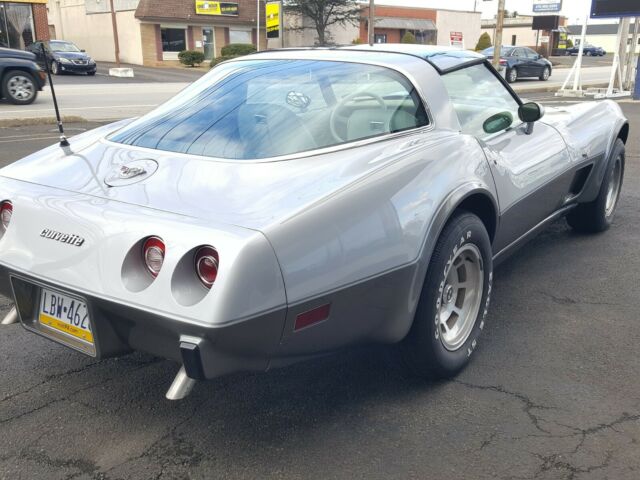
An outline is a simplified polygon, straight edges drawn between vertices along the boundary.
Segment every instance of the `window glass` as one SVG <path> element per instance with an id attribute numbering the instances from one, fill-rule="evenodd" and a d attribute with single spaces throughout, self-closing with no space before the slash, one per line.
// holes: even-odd
<path id="1" fill-rule="evenodd" d="M 536 59 L 538 58 L 538 54 L 534 51 L 532 49 L 526 48 L 525 50 L 524 48 L 527 57 L 532 59 Z"/>
<path id="2" fill-rule="evenodd" d="M 49 46 L 50 50 L 54 52 L 80 52 L 81 50 L 76 46 L 72 43 L 68 42 L 54 41 L 50 41 Z"/>
<path id="3" fill-rule="evenodd" d="M 342 62 L 299 60 L 244 60 L 220 65 L 169 102 L 113 135 L 111 139 L 116 142 L 162 150 L 230 159 L 268 158 L 292 154 L 425 126 L 428 122 L 424 107 L 412 84 L 402 75 L 387 68 Z"/>
<path id="4" fill-rule="evenodd" d="M 229 37 L 230 43 L 253 44 L 251 31 L 243 30 L 229 29 Z"/>
<path id="5" fill-rule="evenodd" d="M 184 29 L 168 28 L 161 28 L 161 35 L 163 52 L 179 52 L 187 49 L 186 44 L 186 32 Z"/>
<path id="6" fill-rule="evenodd" d="M 490 117 L 498 113 L 506 112 L 513 120 L 512 126 L 520 124 L 518 113 L 519 104 L 494 74 L 485 65 L 481 64 L 448 73 L 442 77 L 453 106 L 456 112 L 463 132 L 481 138 L 485 138 L 489 136 L 483 129 L 484 122 Z"/>
<path id="7" fill-rule="evenodd" d="M 23 50 L 28 46 L 33 43 L 34 39 L 32 11 L 30 4 L 14 3 L 6 3 L 0 3 L 0 46 Z"/>

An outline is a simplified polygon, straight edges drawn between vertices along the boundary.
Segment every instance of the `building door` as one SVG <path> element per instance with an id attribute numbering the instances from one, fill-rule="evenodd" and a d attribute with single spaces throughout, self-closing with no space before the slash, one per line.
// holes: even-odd
<path id="1" fill-rule="evenodd" d="M 203 28 L 202 33 L 203 45 L 205 60 L 212 60 L 215 56 L 215 49 L 214 28 Z"/>
<path id="2" fill-rule="evenodd" d="M 378 33 L 374 34 L 374 42 L 378 44 L 383 43 L 387 43 L 387 34 L 381 34 Z"/>

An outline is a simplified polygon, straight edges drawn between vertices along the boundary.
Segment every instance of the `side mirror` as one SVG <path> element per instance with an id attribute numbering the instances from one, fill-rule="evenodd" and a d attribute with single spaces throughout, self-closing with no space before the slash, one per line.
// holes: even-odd
<path id="1" fill-rule="evenodd" d="M 500 112 L 488 118 L 483 124 L 483 129 L 485 133 L 491 134 L 499 132 L 505 130 L 510 127 L 513 122 L 513 116 L 508 112 Z"/>
<path id="2" fill-rule="evenodd" d="M 544 115 L 544 107 L 535 102 L 529 102 L 521 105 L 518 110 L 518 115 L 521 121 L 527 124 L 525 132 L 527 134 L 531 134 L 533 131 L 533 124 L 541 119 Z"/>
<path id="3" fill-rule="evenodd" d="M 84 49 L 79 50 L 84 53 L 85 52 L 87 51 Z"/>

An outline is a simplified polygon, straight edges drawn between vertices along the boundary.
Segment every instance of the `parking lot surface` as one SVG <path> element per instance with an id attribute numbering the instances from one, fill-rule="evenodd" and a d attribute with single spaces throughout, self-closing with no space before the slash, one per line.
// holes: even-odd
<path id="1" fill-rule="evenodd" d="M 139 354 L 99 362 L 26 332 L 19 324 L 0 328 L 0 479 L 120 479 L 185 478 L 381 479 L 398 478 L 441 479 L 640 479 L 640 353 L 640 305 L 637 292 L 640 267 L 640 140 L 637 130 L 640 120 L 640 103 L 620 103 L 632 123 L 622 195 L 612 229 L 602 235 L 586 236 L 572 233 L 563 221 L 557 222 L 496 270 L 489 322 L 473 362 L 456 380 L 432 384 L 406 376 L 390 347 L 366 347 L 262 374 L 238 374 L 198 384 L 190 397 L 178 403 L 163 398 L 179 366 L 171 362 Z M 52 127 L 31 127 L 32 131 L 0 128 L 0 161 L 7 162 L 55 141 L 45 138 Z M 0 300 L 0 315 L 9 311 L 10 300 Z M 9 140 L 25 134 L 19 142 Z"/>

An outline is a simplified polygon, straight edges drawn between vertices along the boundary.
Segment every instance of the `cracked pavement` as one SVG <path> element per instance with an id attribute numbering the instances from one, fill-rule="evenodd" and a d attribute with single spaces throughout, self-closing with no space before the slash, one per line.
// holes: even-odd
<path id="1" fill-rule="evenodd" d="M 392 350 L 381 346 L 358 349 L 263 374 L 238 374 L 198 384 L 190 397 L 178 403 L 163 398 L 178 365 L 140 353 L 99 362 L 29 333 L 18 325 L 0 328 L 0 479 L 177 479 L 274 478 L 297 479 L 389 478 L 444 479 L 640 479 L 640 349 L 640 303 L 637 292 L 640 268 L 640 137 L 640 103 L 622 102 L 622 106 L 631 121 L 632 131 L 627 150 L 626 179 L 613 229 L 600 236 L 573 235 L 564 222 L 557 222 L 496 270 L 490 317 L 472 364 L 453 381 L 430 384 L 405 375 Z M 37 148 L 34 143 L 15 145 L 16 152 Z M 0 315 L 8 311 L 10 300 L 0 298 Z"/>

